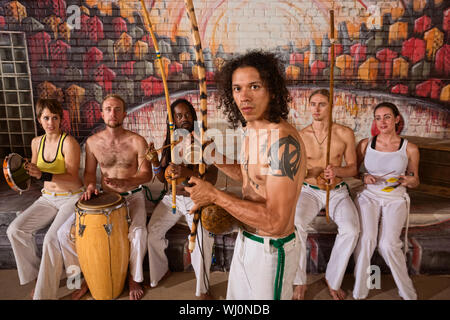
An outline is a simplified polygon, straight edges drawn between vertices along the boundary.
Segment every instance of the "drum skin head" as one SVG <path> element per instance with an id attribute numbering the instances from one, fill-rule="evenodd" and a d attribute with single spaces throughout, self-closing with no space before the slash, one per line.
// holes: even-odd
<path id="1" fill-rule="evenodd" d="M 80 209 L 104 209 L 113 206 L 117 205 L 123 201 L 123 197 L 117 193 L 111 192 L 104 192 L 97 195 L 93 194 L 91 195 L 91 199 L 87 200 L 79 200 L 76 206 Z"/>
<path id="2" fill-rule="evenodd" d="M 21 156 L 17 155 L 18 156 L 10 156 L 9 159 L 9 167 L 12 172 L 13 172 L 19 169 L 21 166 L 23 162 L 23 158 Z"/>
<path id="3" fill-rule="evenodd" d="M 12 153 L 5 157 L 3 164 L 3 171 L 6 181 L 11 188 L 16 191 L 21 193 L 28 190 L 30 186 L 31 182 L 31 178 L 26 171 L 23 166 L 25 161 L 22 156 L 16 153 Z"/>

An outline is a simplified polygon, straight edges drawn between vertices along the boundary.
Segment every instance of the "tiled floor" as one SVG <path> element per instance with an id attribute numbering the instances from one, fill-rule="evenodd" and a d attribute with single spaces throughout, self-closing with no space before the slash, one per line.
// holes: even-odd
<path id="1" fill-rule="evenodd" d="M 165 279 L 161 281 L 158 287 L 152 289 L 146 284 L 144 300 L 190 300 L 197 299 L 194 294 L 195 286 L 195 278 L 193 272 L 175 272 Z M 417 276 L 412 276 L 413 281 L 420 300 L 450 300 L 450 275 L 421 275 Z M 30 293 L 33 288 L 33 284 L 28 284 L 20 287 L 17 275 L 17 271 L 13 268 L 8 270 L 0 270 L 0 300 L 25 300 L 30 299 Z M 381 288 L 371 290 L 368 300 L 400 300 L 396 287 L 391 275 L 384 273 L 381 277 Z M 306 295 L 306 299 L 311 300 L 331 300 L 325 283 L 323 274 L 312 274 L 308 276 L 308 282 L 309 286 Z M 219 300 L 225 299 L 226 295 L 228 273 L 216 271 L 211 273 L 211 291 L 214 297 Z M 347 294 L 347 299 L 352 301 L 351 292 L 354 280 L 352 275 L 347 274 L 344 279 L 342 287 Z M 63 279 L 59 292 L 60 299 L 70 299 L 70 290 L 65 287 L 65 282 Z M 128 300 L 128 291 L 126 287 L 118 299 L 123 300 Z M 82 299 L 92 299 L 91 295 L 87 294 Z M 148 284 L 148 280 L 144 282 Z"/>
<path id="2" fill-rule="evenodd" d="M 194 294 L 195 282 L 194 272 L 176 272 L 161 282 L 159 286 L 155 288 L 146 287 L 144 299 L 149 300 L 157 299 L 162 300 L 185 300 L 196 299 Z M 411 196 L 413 221 L 418 225 L 427 225 L 448 219 L 450 212 L 449 198 L 437 197 L 418 193 Z M 450 300 L 450 275 L 419 275 L 412 278 L 420 300 Z M 0 213 L 21 211 L 30 205 L 39 195 L 39 191 L 41 187 L 38 183 L 34 183 L 31 190 L 20 196 L 1 181 L 0 186 Z M 33 284 L 20 286 L 16 269 L 0 269 L 0 300 L 18 300 L 29 299 Z M 383 274 L 381 278 L 381 289 L 372 290 L 368 299 L 379 300 L 395 300 L 400 299 L 394 282 L 391 275 Z M 311 274 L 308 279 L 309 283 L 309 289 L 306 294 L 306 298 L 310 300 L 326 300 L 331 298 L 328 293 L 323 274 Z M 211 275 L 211 291 L 216 299 L 225 299 L 226 293 L 228 273 L 215 271 Z M 351 299 L 351 292 L 354 280 L 352 274 L 347 274 L 344 279 L 342 287 L 348 294 L 347 299 Z M 228 181 L 219 176 L 218 187 L 235 191 L 239 189 L 233 181 Z M 65 286 L 65 281 L 62 280 L 59 295 L 60 299 L 70 299 L 70 292 Z M 128 291 L 126 287 L 119 299 L 128 300 Z M 93 299 L 88 293 L 83 299 Z M 0 215 L 0 228 L 2 223 Z M 154 193 L 158 192 L 157 187 Z"/>

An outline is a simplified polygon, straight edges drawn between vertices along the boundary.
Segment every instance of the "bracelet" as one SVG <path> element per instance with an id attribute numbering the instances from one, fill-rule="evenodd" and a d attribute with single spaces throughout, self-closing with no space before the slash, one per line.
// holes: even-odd
<path id="1" fill-rule="evenodd" d="M 41 178 L 38 180 L 43 181 L 51 181 L 53 177 L 53 174 L 51 173 L 46 172 L 42 172 Z"/>
<path id="2" fill-rule="evenodd" d="M 154 174 L 158 174 L 161 170 L 161 166 L 157 166 L 159 167 L 153 167 L 153 170 Z"/>

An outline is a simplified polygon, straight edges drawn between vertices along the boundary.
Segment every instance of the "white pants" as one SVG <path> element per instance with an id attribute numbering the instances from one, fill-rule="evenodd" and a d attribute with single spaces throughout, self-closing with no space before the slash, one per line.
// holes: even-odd
<path id="1" fill-rule="evenodd" d="M 37 200 L 11 223 L 7 230 L 7 234 L 12 246 L 16 261 L 20 283 L 23 285 L 37 278 L 33 299 L 57 299 L 57 293 L 63 269 L 63 259 L 57 235 L 57 231 L 62 224 L 73 214 L 75 204 L 78 200 L 81 193 L 64 196 L 51 195 L 43 193 Z M 51 224 L 45 236 L 42 249 L 42 255 L 41 260 L 37 254 L 37 248 L 35 240 L 35 232 Z"/>
<path id="2" fill-rule="evenodd" d="M 143 262 L 146 252 L 146 241 L 147 237 L 146 222 L 147 213 L 146 213 L 144 192 L 141 191 L 124 197 L 126 201 L 131 221 L 128 233 L 128 238 L 130 242 L 130 254 L 129 271 L 133 280 L 136 282 L 141 282 L 144 280 L 143 269 Z M 61 227 L 58 231 L 58 238 L 60 242 L 66 270 L 71 266 L 75 266 L 79 267 L 79 263 L 74 240 L 70 234 L 71 227 L 75 222 L 76 217 L 74 213 Z M 73 274 L 68 274 L 68 276 L 77 276 Z"/>
<path id="3" fill-rule="evenodd" d="M 259 237 L 264 239 L 264 245 L 243 235 L 243 231 L 240 230 L 236 239 L 234 251 L 229 274 L 227 293 L 227 300 L 273 300 L 278 260 L 278 250 L 269 243 L 270 237 Z M 288 300 L 292 299 L 293 291 L 293 282 L 298 263 L 300 252 L 298 233 L 295 231 L 295 238 L 283 245 L 285 252 L 285 262 L 281 296 L 281 300 Z"/>
<path id="4" fill-rule="evenodd" d="M 396 197 L 392 199 L 381 197 L 365 189 L 356 196 L 355 202 L 359 212 L 361 221 L 361 237 L 355 251 L 355 281 L 353 295 L 354 299 L 363 299 L 367 297 L 369 290 L 369 286 L 368 281 L 371 274 L 367 272 L 370 267 L 370 262 L 378 240 L 378 250 L 389 267 L 392 273 L 395 282 L 399 290 L 399 295 L 406 300 L 416 300 L 417 296 L 411 280 L 408 275 L 405 256 L 402 251 L 402 244 L 400 236 L 408 214 L 407 197 L 407 192 L 403 198 Z"/>
<path id="5" fill-rule="evenodd" d="M 340 288 L 350 257 L 354 250 L 357 243 L 360 229 L 357 211 L 353 202 L 349 195 L 347 187 L 345 186 L 330 191 L 329 202 L 329 212 L 330 218 L 338 225 L 338 233 L 335 240 L 327 267 L 325 276 L 329 285 L 334 291 Z M 295 222 L 300 238 L 301 252 L 299 262 L 299 267 L 294 282 L 295 285 L 302 285 L 306 284 L 307 276 L 306 270 L 307 252 L 306 248 L 307 240 L 307 228 L 319 212 L 326 204 L 326 191 L 322 190 L 318 190 L 304 184 L 296 208 Z"/>
<path id="6" fill-rule="evenodd" d="M 172 195 L 166 195 L 155 208 L 147 228 L 148 232 L 148 250 L 150 274 L 150 282 L 152 287 L 155 287 L 168 270 L 168 260 L 164 250 L 168 247 L 168 241 L 165 237 L 168 230 L 173 227 L 180 218 L 184 216 L 191 230 L 192 226 L 193 216 L 188 213 L 194 204 L 190 198 L 180 195 L 176 195 L 176 214 L 172 214 Z M 213 236 L 206 230 L 201 227 L 201 223 L 198 223 L 197 238 L 194 251 L 191 254 L 191 261 L 197 281 L 196 288 L 196 297 L 209 291 L 207 280 L 210 276 L 210 270 L 212 258 L 212 252 L 214 241 Z"/>

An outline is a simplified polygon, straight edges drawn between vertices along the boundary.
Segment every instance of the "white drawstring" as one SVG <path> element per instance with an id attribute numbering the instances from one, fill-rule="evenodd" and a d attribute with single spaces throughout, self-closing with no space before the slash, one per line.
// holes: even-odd
<path id="1" fill-rule="evenodd" d="M 406 192 L 404 196 L 407 206 L 407 213 L 406 226 L 404 240 L 404 251 L 405 257 L 406 257 L 408 246 L 408 231 L 409 227 L 410 209 L 410 198 L 408 194 Z"/>

